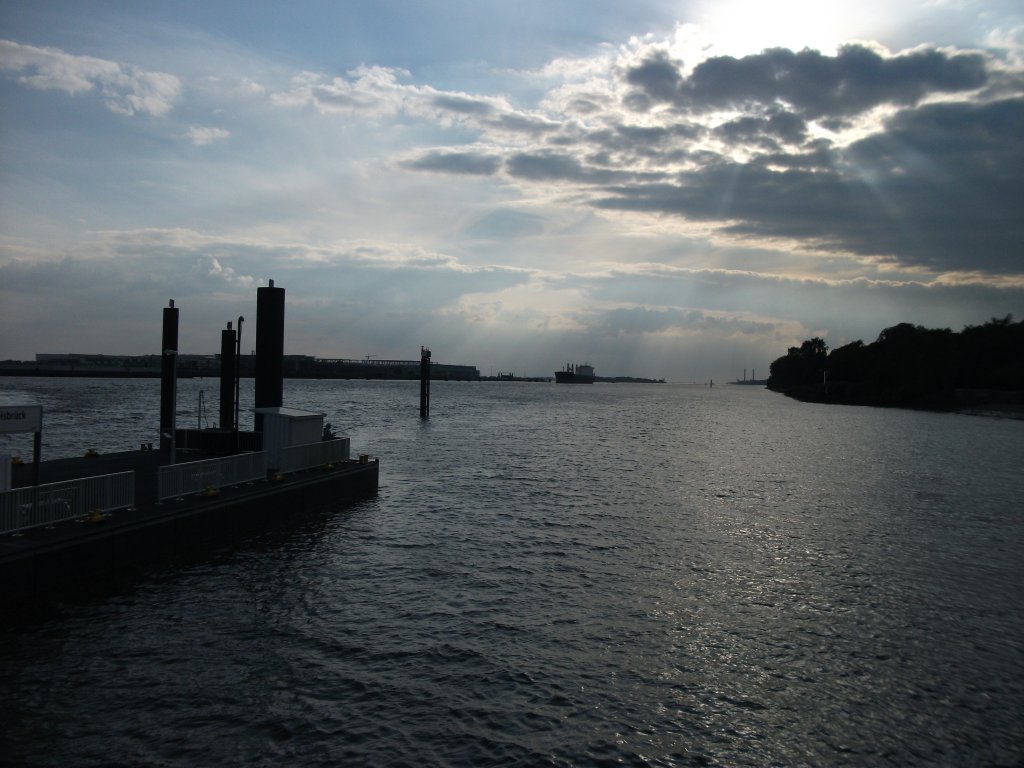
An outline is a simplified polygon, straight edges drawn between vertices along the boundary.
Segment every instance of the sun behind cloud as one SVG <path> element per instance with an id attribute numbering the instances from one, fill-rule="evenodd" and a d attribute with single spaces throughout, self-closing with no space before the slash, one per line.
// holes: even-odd
<path id="1" fill-rule="evenodd" d="M 730 0 L 726 2 L 701 3 L 699 24 L 714 42 L 714 53 L 738 56 L 756 53 L 770 47 L 784 47 L 796 50 L 807 48 L 830 52 L 843 42 L 851 38 L 856 25 L 851 23 L 849 6 L 842 3 L 821 2 L 814 0 L 784 0 L 780 2 L 760 2 L 756 0 Z"/>

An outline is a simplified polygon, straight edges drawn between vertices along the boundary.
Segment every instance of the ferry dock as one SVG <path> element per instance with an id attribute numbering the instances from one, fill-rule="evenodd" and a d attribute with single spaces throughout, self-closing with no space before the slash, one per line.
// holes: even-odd
<path id="1" fill-rule="evenodd" d="M 305 510 L 330 507 L 377 491 L 380 461 L 365 454 L 352 457 L 349 438 L 336 436 L 322 414 L 285 407 L 282 403 L 284 316 L 284 290 L 271 285 L 257 289 L 255 431 L 238 430 L 238 355 L 242 322 L 222 332 L 220 426 L 213 429 L 177 429 L 176 372 L 178 308 L 164 308 L 158 444 L 144 443 L 135 450 L 42 461 L 41 456 L 43 417 L 41 405 L 2 405 L 0 428 L 6 432 L 35 432 L 33 462 L 13 463 L 3 455 L 0 477 L 0 604 L 17 603 L 110 573 L 145 565 L 161 557 L 227 541 L 245 527 L 258 520 L 286 521 Z"/>
<path id="2" fill-rule="evenodd" d="M 201 489 L 161 499 L 159 478 L 166 459 L 157 451 L 132 451 L 42 462 L 40 469 L 43 490 L 48 508 L 62 507 L 71 515 L 67 518 L 10 532 L 0 538 L 0 603 L 16 603 L 53 593 L 78 581 L 138 568 L 200 547 L 226 543 L 261 521 L 286 519 L 290 510 L 315 508 L 327 504 L 343 504 L 377 492 L 380 461 L 365 456 L 285 473 L 275 473 L 218 487 L 205 483 Z M 109 511 L 74 509 L 75 501 L 83 492 L 73 490 L 76 480 L 123 477 L 127 472 L 132 476 L 134 504 Z M 30 483 L 31 464 L 13 467 L 15 487 L 27 495 L 34 488 Z M 198 475 L 201 462 L 177 464 Z"/>

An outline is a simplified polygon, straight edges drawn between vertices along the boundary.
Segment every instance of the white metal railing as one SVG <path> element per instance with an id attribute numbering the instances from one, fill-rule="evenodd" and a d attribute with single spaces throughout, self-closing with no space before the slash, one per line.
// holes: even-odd
<path id="1" fill-rule="evenodd" d="M 0 493 L 0 534 L 6 534 L 30 528 L 82 517 L 92 511 L 108 512 L 133 506 L 135 502 L 135 472 L 129 471 L 22 488 Z"/>
<path id="2" fill-rule="evenodd" d="M 221 458 L 163 466 L 159 468 L 157 495 L 160 500 L 198 493 L 209 487 L 220 488 L 241 483 L 265 479 L 267 466 L 266 456 L 265 452 L 252 452 Z"/>
<path id="3" fill-rule="evenodd" d="M 343 437 L 279 449 L 277 453 L 277 464 L 275 468 L 282 472 L 292 472 L 304 469 L 321 466 L 329 463 L 348 460 L 350 452 L 350 438 Z"/>

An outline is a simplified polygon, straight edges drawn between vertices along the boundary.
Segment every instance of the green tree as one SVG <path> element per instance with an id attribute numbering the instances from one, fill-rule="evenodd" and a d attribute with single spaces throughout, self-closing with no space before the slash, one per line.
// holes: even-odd
<path id="1" fill-rule="evenodd" d="M 883 329 L 874 342 L 868 345 L 859 340 L 829 352 L 827 344 L 817 337 L 804 341 L 800 347 L 790 347 L 786 356 L 772 362 L 768 388 L 814 399 L 824 397 L 844 402 L 933 407 L 951 407 L 959 401 L 958 389 L 1001 390 L 1021 391 L 1024 387 L 1024 322 L 1014 323 L 1011 315 L 994 319 L 980 326 L 967 326 L 959 335 L 947 328 L 931 329 L 905 322 Z M 823 386 L 823 370 L 828 372 L 828 387 Z"/>
<path id="2" fill-rule="evenodd" d="M 802 343 L 800 347 L 790 347 L 785 357 L 779 358 L 771 364 L 768 387 L 780 391 L 784 391 L 797 387 L 813 386 L 821 383 L 828 353 L 828 345 L 821 339 L 816 337 Z"/>

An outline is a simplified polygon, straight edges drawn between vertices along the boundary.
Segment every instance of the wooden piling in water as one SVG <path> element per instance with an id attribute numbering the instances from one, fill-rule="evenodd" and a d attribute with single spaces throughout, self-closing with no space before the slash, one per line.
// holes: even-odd
<path id="1" fill-rule="evenodd" d="M 430 363 L 431 353 L 429 349 L 421 346 L 420 385 L 420 414 L 421 418 L 429 418 L 430 381 Z"/>

